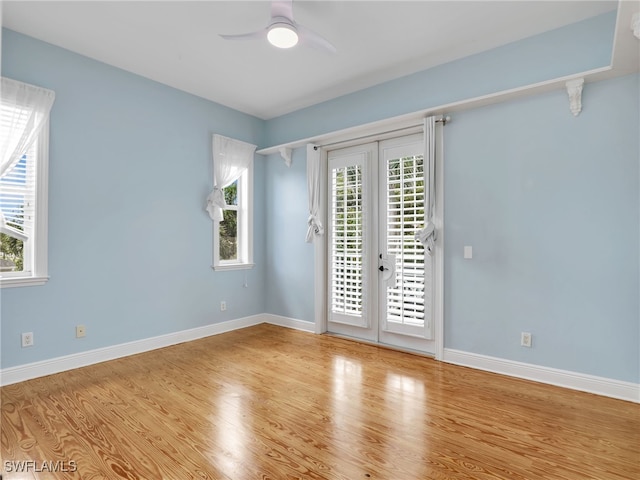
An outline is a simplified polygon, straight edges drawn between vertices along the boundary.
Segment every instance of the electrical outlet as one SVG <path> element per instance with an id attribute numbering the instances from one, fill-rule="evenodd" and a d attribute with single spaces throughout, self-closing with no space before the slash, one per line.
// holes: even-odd
<path id="1" fill-rule="evenodd" d="M 32 332 L 26 332 L 21 334 L 21 345 L 22 347 L 26 347 L 33 346 L 34 344 L 34 336 Z"/>
<path id="2" fill-rule="evenodd" d="M 76 328 L 76 338 L 82 338 L 86 336 L 86 327 L 83 325 L 77 325 Z"/>
<path id="3" fill-rule="evenodd" d="M 532 345 L 532 334 L 528 332 L 521 332 L 521 346 L 526 347 L 531 347 Z"/>
<path id="4" fill-rule="evenodd" d="M 227 308 L 226 301 L 221 301 L 220 304 L 220 311 L 226 311 Z"/>

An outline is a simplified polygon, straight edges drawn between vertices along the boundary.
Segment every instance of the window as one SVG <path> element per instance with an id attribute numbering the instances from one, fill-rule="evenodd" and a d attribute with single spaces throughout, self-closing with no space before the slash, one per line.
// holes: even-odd
<path id="1" fill-rule="evenodd" d="M 49 112 L 54 98 L 53 92 L 2 77 L 2 102 L 0 106 L 0 143 L 2 150 L 0 181 L 0 283 L 2 287 L 15 287 L 44 284 L 47 280 L 47 208 Z"/>
<path id="2" fill-rule="evenodd" d="M 253 166 L 253 160 L 240 177 L 228 186 L 223 189 L 226 205 L 223 209 L 223 221 L 214 223 L 214 270 L 225 270 L 249 268 L 253 267 L 253 251 L 252 230 L 253 220 L 252 216 Z"/>

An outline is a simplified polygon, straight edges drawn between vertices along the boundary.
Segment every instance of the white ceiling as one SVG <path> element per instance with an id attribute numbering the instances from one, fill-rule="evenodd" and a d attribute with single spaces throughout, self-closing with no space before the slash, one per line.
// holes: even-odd
<path id="1" fill-rule="evenodd" d="M 617 5 L 616 0 L 592 1 L 319 1 L 294 0 L 294 19 L 324 36 L 336 46 L 338 53 L 332 54 L 300 46 L 287 50 L 279 50 L 262 41 L 231 42 L 221 39 L 218 34 L 246 33 L 266 26 L 270 16 L 269 1 L 229 1 L 3 1 L 2 26 L 261 118 L 268 119 L 370 86 L 613 10 Z"/>

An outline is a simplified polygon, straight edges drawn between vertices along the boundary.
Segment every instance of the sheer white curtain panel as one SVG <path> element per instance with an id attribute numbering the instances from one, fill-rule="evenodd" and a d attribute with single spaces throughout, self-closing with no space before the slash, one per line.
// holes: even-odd
<path id="1" fill-rule="evenodd" d="M 3 127 L 0 136 L 0 178 L 9 173 L 35 141 L 47 120 L 55 98 L 55 93 L 49 90 L 7 78 L 2 76 L 0 88 L 0 113 L 3 117 L 2 122 Z"/>
<path id="2" fill-rule="evenodd" d="M 11 173 L 15 166 L 35 142 L 47 121 L 55 98 L 55 93 L 49 90 L 7 78 L 2 76 L 0 86 L 0 122 L 2 126 L 0 130 L 0 179 Z M 25 233 L 13 228 L 7 224 L 4 215 L 0 212 L 0 230 L 4 233 L 20 239 L 24 241 L 28 238 Z"/>
<path id="3" fill-rule="evenodd" d="M 424 245 L 426 252 L 433 256 L 437 234 L 433 220 L 435 208 L 435 174 L 436 152 L 436 144 L 435 125 L 437 118 L 434 116 L 424 118 L 424 152 L 425 182 L 428 188 L 427 195 L 425 199 L 425 224 L 424 228 L 418 231 L 414 237 Z"/>
<path id="4" fill-rule="evenodd" d="M 309 243 L 313 242 L 314 238 L 324 235 L 324 229 L 319 217 L 320 209 L 321 170 L 320 165 L 320 151 L 315 145 L 307 144 L 307 179 L 309 215 L 308 220 L 308 228 L 306 236 L 306 242 Z"/>
<path id="5" fill-rule="evenodd" d="M 249 166 L 254 157 L 254 153 L 256 149 L 256 145 L 251 144 L 219 135 L 214 134 L 212 147 L 213 155 L 213 166 L 214 186 L 213 190 L 207 198 L 207 202 L 206 209 L 213 221 L 219 222 L 223 220 L 223 209 L 227 206 L 224 195 L 223 189 L 236 181 Z"/>

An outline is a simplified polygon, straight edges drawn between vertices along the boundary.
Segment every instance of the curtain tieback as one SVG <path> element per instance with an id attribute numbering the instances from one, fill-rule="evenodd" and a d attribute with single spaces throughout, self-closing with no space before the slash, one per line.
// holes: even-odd
<path id="1" fill-rule="evenodd" d="M 219 187 L 215 186 L 210 194 L 208 195 L 206 209 L 210 216 L 212 220 L 220 222 L 223 218 L 221 209 L 223 209 L 227 206 L 226 203 L 223 190 Z"/>
<path id="2" fill-rule="evenodd" d="M 219 186 L 215 186 L 207 199 L 207 202 L 216 206 L 220 208 L 225 208 L 227 205 L 225 199 L 223 190 Z"/>
<path id="3" fill-rule="evenodd" d="M 315 215 L 311 214 L 313 215 L 309 215 L 307 223 L 308 223 L 308 228 L 307 232 L 306 241 L 308 244 L 313 239 L 313 235 L 324 235 L 324 229 L 319 219 Z"/>
<path id="4" fill-rule="evenodd" d="M 415 239 L 421 242 L 424 247 L 429 255 L 432 255 L 435 247 L 435 241 L 437 237 L 437 232 L 435 226 L 432 222 L 427 222 L 424 228 L 418 231 L 415 235 Z"/>

